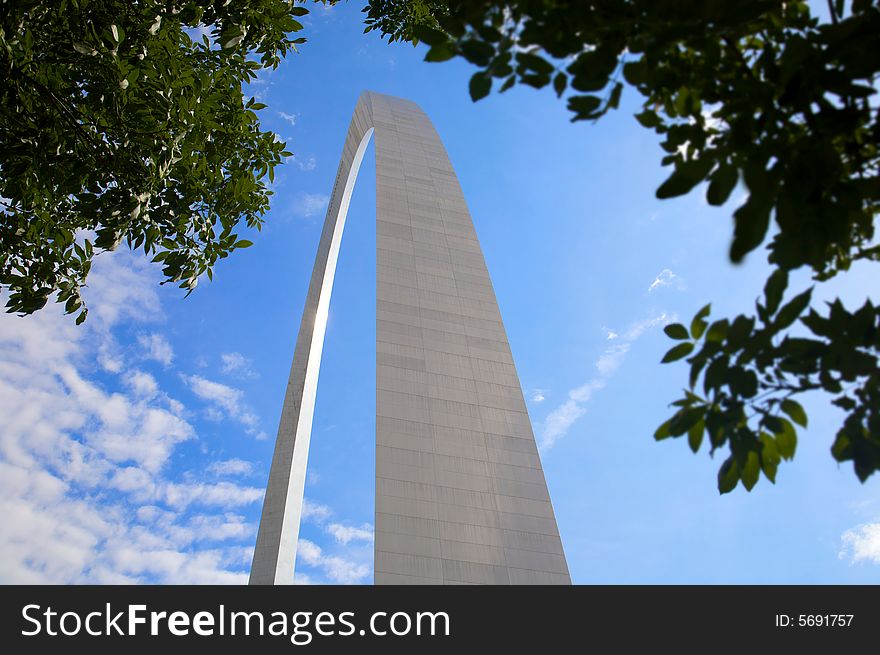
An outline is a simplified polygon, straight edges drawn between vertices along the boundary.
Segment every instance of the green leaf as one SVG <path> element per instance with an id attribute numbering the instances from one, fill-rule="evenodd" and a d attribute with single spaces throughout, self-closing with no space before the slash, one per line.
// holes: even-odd
<path id="1" fill-rule="evenodd" d="M 758 481 L 761 469 L 760 464 L 760 459 L 758 453 L 751 449 L 747 454 L 745 463 L 742 468 L 741 477 L 743 484 L 748 492 L 752 489 Z"/>
<path id="2" fill-rule="evenodd" d="M 775 432 L 777 448 L 780 455 L 787 460 L 791 460 L 794 456 L 797 443 L 797 435 L 792 425 L 787 419 L 779 418 L 781 425 L 781 429 Z"/>
<path id="3" fill-rule="evenodd" d="M 718 489 L 721 494 L 728 493 L 734 489 L 739 479 L 739 471 L 738 466 L 732 455 L 725 460 L 720 468 L 718 475 Z"/>
<path id="4" fill-rule="evenodd" d="M 634 86 L 637 86 L 646 80 L 647 66 L 643 58 L 639 60 L 628 62 L 623 66 L 623 75 L 625 80 Z"/>
<path id="5" fill-rule="evenodd" d="M 654 128 L 660 126 L 662 122 L 656 113 L 657 112 L 647 109 L 638 114 L 635 114 L 635 117 L 642 126 L 648 128 Z"/>
<path id="6" fill-rule="evenodd" d="M 516 59 L 518 63 L 527 69 L 532 70 L 540 74 L 548 75 L 553 72 L 554 66 L 540 56 L 524 52 L 520 52 L 516 54 Z"/>
<path id="7" fill-rule="evenodd" d="M 475 102 L 489 95 L 491 90 L 492 82 L 491 77 L 483 72 L 478 72 L 471 77 L 469 85 L 469 90 L 471 98 Z"/>
<path id="8" fill-rule="evenodd" d="M 682 324 L 674 323 L 675 324 L 670 324 L 664 327 L 664 331 L 670 338 L 680 340 L 688 339 L 689 337 L 687 329 Z"/>
<path id="9" fill-rule="evenodd" d="M 233 249 L 247 248 L 252 246 L 254 242 L 247 240 L 239 240 L 234 244 Z"/>
<path id="10" fill-rule="evenodd" d="M 706 333 L 706 342 L 721 342 L 725 339 L 729 325 L 728 319 L 722 319 L 711 324 Z"/>
<path id="11" fill-rule="evenodd" d="M 667 363 L 675 361 L 685 357 L 693 351 L 694 347 L 693 343 L 688 342 L 686 343 L 682 343 L 675 346 L 667 352 L 661 361 L 661 363 Z"/>
<path id="12" fill-rule="evenodd" d="M 612 90 L 606 107 L 610 109 L 617 109 L 619 105 L 622 93 L 623 87 L 623 83 L 617 82 L 614 86 Z"/>
<path id="13" fill-rule="evenodd" d="M 777 449 L 776 442 L 773 437 L 765 432 L 762 432 L 760 437 L 761 441 L 761 465 L 765 475 L 774 484 L 780 458 L 779 453 Z"/>
<path id="14" fill-rule="evenodd" d="M 710 177 L 710 183 L 707 190 L 707 200 L 710 205 L 717 206 L 723 205 L 727 200 L 738 182 L 738 172 L 735 166 L 730 164 L 722 163 L 718 168 Z"/>
<path id="15" fill-rule="evenodd" d="M 770 315 L 774 314 L 778 308 L 788 283 L 788 274 L 786 270 L 779 268 L 768 278 L 764 291 L 765 295 L 765 306 Z"/>
<path id="16" fill-rule="evenodd" d="M 781 409 L 796 423 L 802 427 L 806 428 L 808 420 L 806 413 L 800 404 L 793 400 L 789 399 L 784 399 L 781 404 Z"/>
<path id="17" fill-rule="evenodd" d="M 669 419 L 658 427 L 654 434 L 655 440 L 662 440 L 667 438 L 671 436 L 670 431 L 670 426 L 673 419 Z"/>
<path id="18" fill-rule="evenodd" d="M 470 62 L 478 66 L 487 66 L 495 53 L 495 48 L 490 44 L 480 41 L 472 39 L 459 41 L 458 46 L 463 56 Z"/>
<path id="19" fill-rule="evenodd" d="M 739 314 L 727 331 L 726 339 L 727 343 L 726 348 L 727 352 L 734 352 L 742 347 L 751 336 L 754 326 L 754 318 Z"/>
<path id="20" fill-rule="evenodd" d="M 702 308 L 694 317 L 691 323 L 690 329 L 691 335 L 695 340 L 699 340 L 702 336 L 707 326 L 707 322 L 704 320 L 709 314 L 711 310 L 711 302 Z"/>
<path id="21" fill-rule="evenodd" d="M 734 237 L 730 249 L 730 259 L 735 263 L 741 262 L 744 256 L 760 245 L 763 241 L 769 226 L 769 219 L 772 206 L 770 202 L 766 201 L 755 193 L 752 193 L 744 205 L 737 209 L 734 213 L 735 224 L 734 231 Z"/>
<path id="22" fill-rule="evenodd" d="M 803 312 L 809 304 L 811 299 L 812 287 L 804 292 L 798 295 L 785 305 L 780 310 L 774 322 L 774 329 L 781 330 L 791 325 Z"/>
<path id="23" fill-rule="evenodd" d="M 711 164 L 707 161 L 699 160 L 694 161 L 679 163 L 673 172 L 656 191 L 656 197 L 659 199 L 665 199 L 680 196 L 689 192 L 698 184 L 704 180 L 709 168 Z"/>
<path id="24" fill-rule="evenodd" d="M 430 46 L 435 46 L 449 40 L 449 38 L 445 32 L 432 28 L 424 26 L 416 26 L 413 30 L 415 36 L 421 41 Z"/>
<path id="25" fill-rule="evenodd" d="M 450 41 L 444 41 L 434 46 L 426 53 L 424 61 L 429 62 L 441 62 L 446 61 L 454 57 L 458 53 Z"/>
<path id="26" fill-rule="evenodd" d="M 530 74 L 522 74 L 519 80 L 523 83 L 538 89 L 542 88 L 551 82 L 550 77 L 551 76 L 542 74 Z"/>
<path id="27" fill-rule="evenodd" d="M 594 113 L 601 106 L 601 99 L 595 96 L 589 95 L 579 95 L 577 96 L 572 96 L 568 98 L 568 109 L 576 114 L 575 120 L 582 120 L 592 118 Z"/>
<path id="28" fill-rule="evenodd" d="M 843 429 L 837 433 L 835 441 L 831 449 L 832 456 L 839 462 L 850 460 L 853 456 L 853 451 L 851 441 Z"/>
<path id="29" fill-rule="evenodd" d="M 698 355 L 693 358 L 691 365 L 691 370 L 689 376 L 689 386 L 692 391 L 694 389 L 700 374 L 703 369 L 707 364 L 707 360 Z"/>
<path id="30" fill-rule="evenodd" d="M 705 423 L 702 418 L 692 426 L 688 431 L 688 443 L 693 453 L 697 453 L 701 445 L 705 428 Z"/>
<path id="31" fill-rule="evenodd" d="M 244 26 L 231 24 L 224 28 L 220 36 L 221 48 L 225 50 L 231 49 L 239 45 L 243 40 L 245 36 Z"/>
<path id="32" fill-rule="evenodd" d="M 669 435 L 675 437 L 680 436 L 687 432 L 696 424 L 702 420 L 705 414 L 705 406 L 699 407 L 685 407 L 678 411 L 672 418 L 669 427 Z"/>
<path id="33" fill-rule="evenodd" d="M 617 66 L 620 49 L 610 39 L 593 50 L 581 52 L 567 69 L 574 77 L 589 80 L 602 80 L 602 86 L 606 84 L 608 78 L 614 71 Z"/>
<path id="34" fill-rule="evenodd" d="M 554 89 L 557 95 L 557 97 L 561 97 L 565 90 L 567 85 L 567 75 L 563 72 L 559 72 L 554 78 L 553 83 Z"/>

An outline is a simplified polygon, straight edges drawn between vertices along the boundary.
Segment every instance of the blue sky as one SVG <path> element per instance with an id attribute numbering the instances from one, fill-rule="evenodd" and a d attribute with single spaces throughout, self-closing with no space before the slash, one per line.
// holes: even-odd
<path id="1" fill-rule="evenodd" d="M 680 439 L 655 444 L 652 435 L 685 380 L 685 365 L 658 365 L 669 344 L 661 329 L 666 322 L 689 318 L 709 300 L 717 317 L 748 311 L 759 294 L 768 270 L 759 251 L 737 268 L 726 257 L 738 193 L 721 209 L 707 207 L 699 191 L 676 201 L 655 201 L 654 190 L 666 175 L 655 136 L 631 118 L 639 99 L 625 92 L 621 110 L 595 124 L 573 123 L 553 93 L 520 88 L 472 104 L 466 91 L 471 68 L 463 62 L 424 64 L 424 48 L 382 43 L 375 34 L 363 35 L 359 2 L 328 9 L 317 7 L 305 22 L 308 43 L 250 89 L 269 106 L 261 112 L 264 126 L 277 132 L 296 155 L 276 175 L 272 211 L 254 246 L 228 259 L 185 301 L 176 288 L 158 287 L 158 271 L 140 256 L 124 252 L 98 256 L 88 289 L 91 317 L 81 329 L 52 306 L 33 318 L 0 318 L 0 582 L 97 582 L 235 583 L 246 581 L 283 393 L 320 230 L 347 125 L 360 90 L 369 89 L 414 100 L 432 117 L 458 173 L 489 267 L 528 403 L 573 580 L 577 583 L 880 583 L 880 480 L 859 484 L 849 467 L 834 463 L 828 450 L 843 415 L 820 395 L 807 400 L 811 427 L 801 436 L 795 461 L 782 464 L 775 487 L 763 479 L 753 491 L 718 496 L 714 480 L 720 460 L 692 454 Z M 355 189 L 334 288 L 315 416 L 297 574 L 300 583 L 371 583 L 372 561 L 375 381 L 375 187 L 371 145 Z M 856 305 L 873 291 L 869 270 L 859 268 L 821 292 Z"/>

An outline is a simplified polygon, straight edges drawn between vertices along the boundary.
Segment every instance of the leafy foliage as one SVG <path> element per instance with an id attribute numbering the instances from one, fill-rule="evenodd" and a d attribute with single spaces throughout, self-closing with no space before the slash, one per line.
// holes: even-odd
<path id="1" fill-rule="evenodd" d="M 43 307 L 55 292 L 68 313 L 79 312 L 77 323 L 87 316 L 80 294 L 95 253 L 114 249 L 123 242 L 161 262 L 166 282 L 176 282 L 191 292 L 204 272 L 210 277 L 216 261 L 251 243 L 236 234 L 241 225 L 260 229 L 271 193 L 265 181 L 287 152 L 272 132 L 261 131 L 256 113 L 263 105 L 242 95 L 242 84 L 253 80 L 261 68 L 276 67 L 285 54 L 305 39 L 291 37 L 303 27 L 296 19 L 308 10 L 285 0 L 240 0 L 226 3 L 198 0 L 188 2 L 63 0 L 48 3 L 20 0 L 5 3 L 0 26 L 0 63 L 5 81 L 0 90 L 0 288 L 8 292 L 7 311 L 29 314 Z"/>
<path id="2" fill-rule="evenodd" d="M 824 314 L 810 308 L 810 289 L 781 304 L 790 271 L 808 267 L 818 284 L 848 270 L 855 260 L 879 261 L 874 225 L 880 196 L 878 144 L 880 137 L 875 82 L 880 64 L 880 8 L 875 0 L 828 0 L 828 21 L 814 17 L 806 0 L 608 0 L 586 3 L 521 0 L 460 0 L 433 4 L 437 26 L 410 25 L 412 32 L 428 45 L 427 62 L 462 57 L 477 67 L 468 87 L 474 101 L 487 96 L 497 80 L 501 93 L 519 84 L 552 89 L 566 100 L 575 120 L 596 120 L 619 105 L 624 85 L 634 88 L 645 100 L 637 122 L 660 135 L 664 164 L 673 170 L 655 193 L 659 199 L 681 196 L 705 184 L 708 203 L 723 206 L 741 181 L 746 186 L 745 202 L 735 210 L 730 259 L 737 263 L 769 239 L 769 261 L 775 268 L 754 316 L 741 315 L 707 324 L 708 305 L 689 326 L 668 326 L 667 334 L 678 342 L 662 360 L 668 363 L 686 358 L 691 367 L 689 384 L 674 416 L 657 430 L 657 439 L 686 435 L 695 453 L 707 434 L 711 452 L 723 447 L 731 451 L 719 472 L 719 489 L 724 494 L 741 482 L 750 490 L 763 472 L 772 482 L 780 461 L 794 456 L 797 441 L 796 424 L 804 428 L 808 418 L 794 397 L 814 389 L 826 390 L 848 414 L 831 450 L 837 461 L 851 461 L 861 481 L 880 467 L 880 310 L 869 302 L 852 313 L 836 300 Z M 370 7 L 410 2 L 371 2 Z M 805 327 L 813 336 L 798 336 Z M 702 396 L 696 392 L 702 375 Z"/>
<path id="3" fill-rule="evenodd" d="M 387 37 L 390 44 L 396 41 L 410 42 L 415 46 L 420 42 L 416 32 L 421 29 L 434 29 L 438 28 L 437 16 L 442 16 L 445 12 L 444 3 L 431 0 L 371 0 L 370 4 L 363 8 L 362 12 L 366 14 L 364 21 L 366 26 L 363 33 L 378 31 L 383 37 Z"/>
<path id="4" fill-rule="evenodd" d="M 689 356 L 690 380 L 684 398 L 673 403 L 679 410 L 654 433 L 657 440 L 687 435 L 690 448 L 696 453 L 706 438 L 711 452 L 728 445 L 730 454 L 721 467 L 718 480 L 721 493 L 732 490 L 739 481 L 749 491 L 757 482 L 761 472 L 773 483 L 781 459 L 791 460 L 796 450 L 798 426 L 807 427 L 808 415 L 794 397 L 805 392 L 820 389 L 834 396 L 833 403 L 849 412 L 831 450 L 837 461 L 852 461 L 858 478 L 863 481 L 880 467 L 880 369 L 876 363 L 880 354 L 880 313 L 869 300 L 856 312 L 848 312 L 839 300 L 829 304 L 825 316 L 809 308 L 812 287 L 781 304 L 788 274 L 780 268 L 768 279 L 763 303 L 756 303 L 757 318 L 740 315 L 731 322 L 724 318 L 708 325 L 709 305 L 694 317 L 689 330 L 682 324 L 667 325 L 667 334 L 683 340 L 669 351 L 663 361 L 674 361 Z M 797 318 L 813 335 L 797 336 L 789 330 Z"/>

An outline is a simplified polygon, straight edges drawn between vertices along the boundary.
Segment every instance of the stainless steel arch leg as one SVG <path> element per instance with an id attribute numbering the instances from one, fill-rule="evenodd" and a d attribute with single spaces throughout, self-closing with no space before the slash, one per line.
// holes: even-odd
<path id="1" fill-rule="evenodd" d="M 375 583 L 380 584 L 570 584 L 568 570 L 524 399 L 489 276 L 464 198 L 446 151 L 429 119 L 413 102 L 365 91 L 359 99 L 347 135 L 316 258 L 288 384 L 264 504 L 250 578 L 251 584 L 292 584 L 308 452 L 320 361 L 336 263 L 352 189 L 370 136 L 375 132 L 377 189 L 377 366 Z"/>

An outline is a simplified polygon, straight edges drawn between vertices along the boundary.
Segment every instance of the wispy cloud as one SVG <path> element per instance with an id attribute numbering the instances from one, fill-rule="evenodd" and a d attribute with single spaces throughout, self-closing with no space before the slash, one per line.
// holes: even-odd
<path id="1" fill-rule="evenodd" d="M 253 368 L 251 360 L 238 352 L 232 352 L 228 353 L 222 353 L 220 357 L 221 361 L 221 372 L 243 378 L 253 378 L 257 377 L 257 373 Z"/>
<path id="2" fill-rule="evenodd" d="M 549 391 L 545 389 L 533 389 L 529 395 L 531 402 L 536 403 L 540 403 L 546 400 L 546 395 Z"/>
<path id="3" fill-rule="evenodd" d="M 252 474 L 254 468 L 252 463 L 238 458 L 212 462 L 207 468 L 207 472 L 220 476 L 247 476 Z"/>
<path id="4" fill-rule="evenodd" d="M 327 519 L 331 516 L 332 512 L 329 507 L 311 501 L 307 498 L 304 498 L 302 508 L 302 519 L 318 523 L 320 523 Z"/>
<path id="5" fill-rule="evenodd" d="M 281 118 L 287 122 L 292 126 L 296 126 L 298 114 L 292 114 L 284 112 L 279 111 L 278 114 Z"/>
<path id="6" fill-rule="evenodd" d="M 655 278 L 649 286 L 648 291 L 652 292 L 662 287 L 670 286 L 674 285 L 681 290 L 682 286 L 682 279 L 670 269 L 666 268 L 661 271 Z"/>
<path id="7" fill-rule="evenodd" d="M 170 366 L 174 358 L 174 352 L 172 346 L 162 334 L 157 333 L 153 333 L 148 335 L 139 335 L 138 342 L 143 350 L 142 356 L 146 359 L 154 360 L 166 366 Z"/>
<path id="8" fill-rule="evenodd" d="M 867 523 L 845 531 L 841 537 L 842 546 L 838 556 L 842 559 L 849 559 L 851 564 L 863 562 L 869 562 L 875 564 L 880 564 L 880 523 Z"/>
<path id="9" fill-rule="evenodd" d="M 314 194 L 304 193 L 298 196 L 293 205 L 293 210 L 295 215 L 305 218 L 310 218 L 323 212 L 326 208 L 329 201 L 329 195 L 318 193 Z"/>
<path id="10" fill-rule="evenodd" d="M 253 435 L 258 435 L 259 418 L 250 410 L 244 402 L 244 394 L 241 390 L 206 378 L 198 375 L 181 375 L 195 395 L 204 400 L 209 404 L 208 416 L 216 420 L 226 417 L 233 419 L 245 426 L 247 433 Z"/>
<path id="11" fill-rule="evenodd" d="M 374 536 L 374 529 L 372 525 L 368 523 L 364 523 L 360 527 L 343 525 L 338 523 L 333 523 L 327 526 L 326 531 L 335 538 L 337 542 L 344 544 L 354 541 L 360 541 L 372 543 Z"/>
<path id="12" fill-rule="evenodd" d="M 561 438 L 565 436 L 573 424 L 587 412 L 586 405 L 596 392 L 605 387 L 608 379 L 620 366 L 632 343 L 650 328 L 674 320 L 664 312 L 656 316 L 632 323 L 621 335 L 605 328 L 608 339 L 613 341 L 598 358 L 595 364 L 598 375 L 584 384 L 569 391 L 567 400 L 550 411 L 540 426 L 539 433 L 539 447 L 543 450 L 549 449 Z"/>
<path id="13" fill-rule="evenodd" d="M 320 576 L 333 583 L 354 584 L 361 582 L 370 572 L 369 560 L 372 554 L 372 549 L 363 547 L 372 544 L 374 529 L 371 524 L 351 525 L 345 522 L 329 520 L 334 516 L 334 511 L 327 506 L 304 497 L 302 511 L 302 520 L 307 523 L 316 526 L 325 534 L 333 538 L 331 545 L 335 544 L 334 552 L 330 554 L 309 539 L 300 537 L 297 550 L 297 570 L 295 579 L 298 584 L 315 584 L 321 581 Z M 311 575 L 300 573 L 300 564 L 318 570 Z M 316 578 L 317 571 L 321 575 Z"/>
<path id="14" fill-rule="evenodd" d="M 318 545 L 306 539 L 299 539 L 297 554 L 298 560 L 312 567 L 321 569 L 331 581 L 341 584 L 355 584 L 363 581 L 371 573 L 367 564 L 360 563 L 338 556 L 326 555 Z"/>
<path id="15" fill-rule="evenodd" d="M 302 159 L 294 155 L 291 159 L 292 159 L 295 165 L 302 171 L 308 172 L 313 170 L 317 167 L 317 162 L 316 157 L 312 156 L 307 157 Z"/>
<path id="16" fill-rule="evenodd" d="M 2 583 L 243 583 L 247 580 L 245 554 L 256 528 L 230 510 L 260 501 L 263 489 L 201 479 L 198 473 L 175 475 L 171 465 L 181 443 L 197 439 L 196 427 L 187 420 L 184 405 L 170 397 L 155 377 L 134 367 L 118 375 L 105 367 L 100 379 L 90 379 L 91 366 L 102 350 L 118 349 L 113 332 L 124 323 L 154 320 L 155 312 L 141 318 L 139 301 L 161 311 L 155 292 L 156 278 L 131 255 L 123 252 L 96 258 L 87 289 L 91 320 L 78 327 L 53 304 L 31 317 L 0 316 L 0 439 L 0 571 Z"/>
<path id="17" fill-rule="evenodd" d="M 151 374 L 139 370 L 135 370 L 130 372 L 123 377 L 123 381 L 138 397 L 151 398 L 157 395 L 159 388 L 157 381 Z"/>

